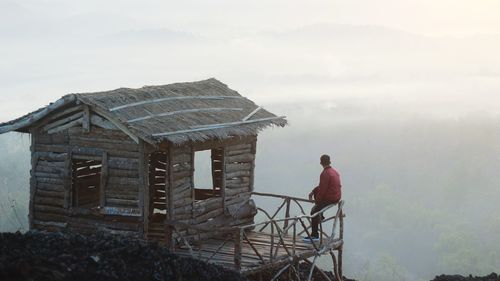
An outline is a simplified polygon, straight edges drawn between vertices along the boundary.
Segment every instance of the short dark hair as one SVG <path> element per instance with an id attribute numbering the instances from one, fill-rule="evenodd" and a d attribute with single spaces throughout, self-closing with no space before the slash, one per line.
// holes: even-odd
<path id="1" fill-rule="evenodd" d="M 320 163 L 323 165 L 329 165 L 331 164 L 330 157 L 330 156 L 325 154 L 321 156 L 320 159 Z"/>

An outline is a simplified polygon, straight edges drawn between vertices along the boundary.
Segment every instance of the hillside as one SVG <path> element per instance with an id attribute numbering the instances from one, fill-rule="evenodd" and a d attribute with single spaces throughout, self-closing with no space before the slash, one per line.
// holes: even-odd
<path id="1" fill-rule="evenodd" d="M 215 281 L 246 280 L 238 273 L 193 259 L 182 258 L 170 253 L 166 249 L 153 244 L 147 244 L 132 240 L 104 234 L 86 236 L 55 233 L 30 232 L 26 234 L 14 233 L 0 233 L 0 280 L 35 280 L 39 281 L 48 280 L 54 281 L 63 280 L 104 280 L 109 281 L 118 280 L 122 281 L 133 280 L 211 280 Z"/>

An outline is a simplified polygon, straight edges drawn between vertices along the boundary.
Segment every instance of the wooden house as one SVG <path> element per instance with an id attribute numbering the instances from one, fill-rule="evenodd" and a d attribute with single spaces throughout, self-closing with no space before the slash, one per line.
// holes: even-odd
<path id="1" fill-rule="evenodd" d="M 258 209 L 251 198 L 254 193 L 254 173 L 257 135 L 260 130 L 269 126 L 286 126 L 285 117 L 272 114 L 215 79 L 203 81 L 144 87 L 137 89 L 122 88 L 110 91 L 67 95 L 47 106 L 12 121 L 0 124 L 0 133 L 14 131 L 31 134 L 31 169 L 29 215 L 30 228 L 39 230 L 89 232 L 104 231 L 146 239 L 161 240 L 178 252 L 192 254 L 197 248 L 202 258 L 201 245 L 223 240 L 223 246 L 207 246 L 209 260 L 244 271 L 252 272 L 264 265 L 283 260 L 275 258 L 285 253 L 279 247 L 286 248 L 286 240 L 292 243 L 297 257 L 306 258 L 315 255 L 307 247 L 284 235 L 306 217 L 285 219 L 279 242 L 272 234 L 270 239 L 249 234 L 256 226 L 253 221 Z M 197 151 L 210 150 L 212 185 L 199 187 L 194 185 L 195 159 Z M 325 244 L 331 249 L 342 247 L 342 239 L 337 238 Z M 291 203 L 306 200 L 283 196 L 289 209 Z M 246 261 L 244 256 L 251 245 L 254 260 Z M 280 229 L 275 221 L 265 226 Z M 259 247 L 266 247 L 267 254 L 259 254 Z M 257 239 L 259 246 L 251 244 L 251 236 Z"/>
<path id="2" fill-rule="evenodd" d="M 204 81 L 157 86 L 149 86 L 138 89 L 121 88 L 113 91 L 81 94 L 70 94 L 47 106 L 17 119 L 0 125 L 0 132 L 14 131 L 30 133 L 32 138 L 32 164 L 30 198 L 30 226 L 35 229 L 93 231 L 100 230 L 148 237 L 165 228 L 160 225 L 166 219 L 206 226 L 228 226 L 251 222 L 255 209 L 249 199 L 253 188 L 254 164 L 257 132 L 268 125 L 285 126 L 285 118 L 276 116 L 214 79 Z M 211 150 L 213 186 L 200 188 L 193 186 L 194 160 L 196 152 L 202 150 Z M 232 214 L 235 208 L 247 211 Z"/>

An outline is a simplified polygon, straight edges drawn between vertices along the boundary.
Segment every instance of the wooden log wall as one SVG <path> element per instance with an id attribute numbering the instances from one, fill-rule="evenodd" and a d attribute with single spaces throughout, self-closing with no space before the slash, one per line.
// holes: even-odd
<path id="1" fill-rule="evenodd" d="M 33 228 L 55 231 L 73 230 L 81 232 L 93 232 L 101 230 L 117 233 L 136 235 L 142 231 L 141 210 L 139 203 L 139 190 L 142 185 L 139 170 L 139 145 L 124 133 L 118 130 L 106 120 L 81 106 L 77 106 L 49 115 L 32 133 L 33 140 L 32 149 L 32 163 L 33 211 L 31 215 Z M 102 163 L 100 170 L 100 184 L 98 201 L 101 208 L 79 208 L 75 206 L 74 197 L 74 189 L 72 185 L 72 163 L 78 160 L 95 160 L 91 163 Z M 98 127 L 97 123 L 107 127 L 107 129 Z"/>
<path id="2" fill-rule="evenodd" d="M 223 176 L 223 180 L 217 178 L 213 181 L 221 185 L 221 196 L 209 198 L 204 200 L 194 201 L 193 174 L 193 154 L 195 150 L 188 147 L 175 147 L 172 161 L 173 165 L 174 185 L 173 194 L 174 209 L 172 219 L 195 226 L 217 229 L 217 227 L 228 227 L 253 223 L 253 217 L 256 213 L 256 207 L 250 196 L 253 189 L 253 180 L 256 138 L 249 138 L 238 143 L 225 146 L 221 148 L 212 148 L 212 153 L 216 152 L 212 158 L 216 163 L 214 177 Z M 218 234 L 216 232 L 199 234 L 191 231 L 183 230 L 179 233 L 195 239 L 205 239 Z"/>
<path id="3" fill-rule="evenodd" d="M 229 146 L 225 148 L 225 192 L 224 201 L 225 211 L 227 215 L 231 216 L 233 224 L 239 225 L 244 224 L 253 223 L 253 218 L 256 213 L 255 205 L 250 198 L 253 188 L 255 164 L 256 146 L 256 139 L 252 139 L 250 142 Z"/>
<path id="4" fill-rule="evenodd" d="M 193 161 L 194 159 L 192 155 L 193 152 L 191 147 L 174 147 L 173 150 L 171 164 L 172 164 L 173 188 L 172 192 L 173 196 L 172 200 L 173 204 L 173 213 L 170 219 L 188 222 L 192 217 L 192 211 L 194 199 L 194 192 L 192 187 L 193 165 Z"/>

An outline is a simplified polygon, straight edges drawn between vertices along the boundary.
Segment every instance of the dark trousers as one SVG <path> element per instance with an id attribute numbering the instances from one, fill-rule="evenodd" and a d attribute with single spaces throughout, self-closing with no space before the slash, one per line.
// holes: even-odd
<path id="1" fill-rule="evenodd" d="M 312 230 L 311 235 L 313 237 L 319 237 L 318 228 L 320 221 L 324 219 L 323 213 L 318 215 L 312 218 L 311 226 Z M 319 211 L 330 204 L 332 203 L 324 203 L 322 204 L 315 204 L 312 208 L 310 213 L 311 215 Z"/>

